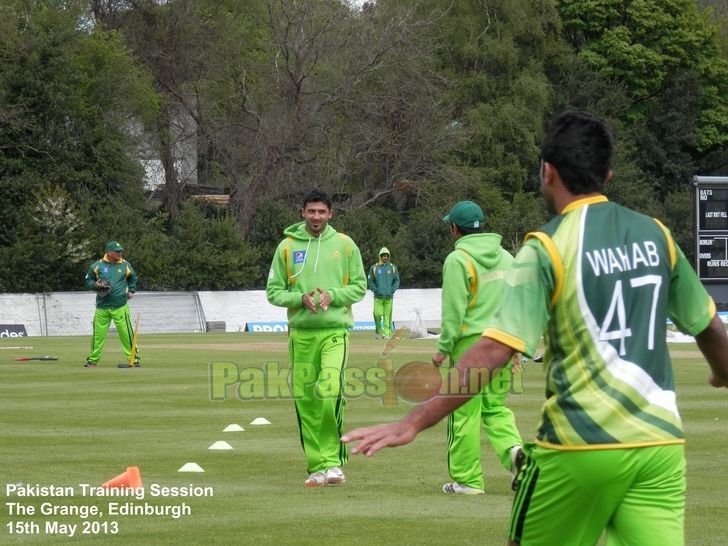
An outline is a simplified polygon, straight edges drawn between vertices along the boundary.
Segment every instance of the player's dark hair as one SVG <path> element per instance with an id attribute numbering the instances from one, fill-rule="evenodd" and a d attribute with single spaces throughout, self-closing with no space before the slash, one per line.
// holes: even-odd
<path id="1" fill-rule="evenodd" d="M 332 202 L 330 197 L 324 192 L 318 189 L 314 189 L 305 195 L 302 208 L 305 209 L 307 204 L 310 203 L 320 202 L 325 204 L 330 209 L 332 209 Z"/>
<path id="2" fill-rule="evenodd" d="M 473 234 L 482 233 L 485 231 L 483 226 L 482 228 L 482 226 L 475 228 L 458 226 L 457 224 L 453 224 L 457 227 L 458 230 L 463 236 Z"/>
<path id="3" fill-rule="evenodd" d="M 613 152 L 613 136 L 606 122 L 586 112 L 568 111 L 556 117 L 548 130 L 542 145 L 541 152 L 543 161 L 550 163 L 558 172 L 566 188 L 575 195 L 604 191 L 604 185 L 611 167 Z"/>

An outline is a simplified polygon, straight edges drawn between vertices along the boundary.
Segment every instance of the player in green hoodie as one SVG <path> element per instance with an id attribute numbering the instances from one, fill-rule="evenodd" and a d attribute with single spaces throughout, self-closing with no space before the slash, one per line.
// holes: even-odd
<path id="1" fill-rule="evenodd" d="M 437 345 L 437 351 L 432 358 L 433 364 L 440 366 L 449 355 L 452 367 L 471 345 L 478 341 L 488 319 L 498 310 L 505 274 L 514 258 L 500 246 L 501 235 L 483 232 L 484 215 L 481 207 L 470 201 L 463 201 L 454 205 L 449 214 L 442 219 L 449 223 L 456 249 L 448 255 L 443 266 L 441 335 Z M 512 472 L 514 490 L 517 472 L 524 461 L 520 437 L 512 411 L 504 405 L 510 386 L 511 364 L 498 373 L 481 393 L 449 415 L 447 431 L 448 437 L 448 469 L 453 482 L 444 484 L 442 492 L 471 495 L 483 494 L 485 485 L 481 464 L 481 440 L 480 425 L 482 420 L 488 440 L 505 468 Z"/>
<path id="2" fill-rule="evenodd" d="M 348 357 L 349 329 L 354 323 L 351 305 L 362 300 L 366 292 L 367 282 L 359 249 L 351 239 L 327 224 L 333 214 L 330 197 L 318 190 L 312 190 L 304 199 L 301 214 L 304 220 L 284 230 L 286 237 L 278 246 L 274 255 L 267 284 L 267 297 L 270 304 L 288 308 L 289 345 L 296 409 L 302 446 L 306 457 L 309 476 L 303 484 L 310 488 L 344 483 L 345 477 L 341 467 L 348 461 L 346 447 L 341 441 L 345 400 L 341 391 L 342 379 Z"/>
<path id="3" fill-rule="evenodd" d="M 389 339 L 392 334 L 391 328 L 392 320 L 393 297 L 400 284 L 398 268 L 390 262 L 390 252 L 386 247 L 382 247 L 379 252 L 379 261 L 371 266 L 367 277 L 368 287 L 374 293 L 374 300 L 373 313 L 375 325 L 375 337 Z"/>

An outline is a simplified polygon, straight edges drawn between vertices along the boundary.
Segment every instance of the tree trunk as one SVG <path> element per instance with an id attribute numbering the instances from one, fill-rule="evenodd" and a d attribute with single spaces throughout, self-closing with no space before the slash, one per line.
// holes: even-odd
<path id="1" fill-rule="evenodd" d="M 162 166 L 164 170 L 165 188 L 165 195 L 163 203 L 163 208 L 168 212 L 170 220 L 174 220 L 178 215 L 180 211 L 180 204 L 181 200 L 179 182 L 179 178 L 175 164 L 174 151 L 174 139 L 171 131 L 169 110 L 165 107 L 160 114 L 158 125 L 159 141 L 159 153 Z"/>
<path id="2" fill-rule="evenodd" d="M 267 189 L 275 183 L 274 177 L 278 170 L 282 157 L 281 150 L 275 145 L 269 145 L 265 151 L 264 158 L 257 173 L 246 187 L 239 179 L 232 192 L 231 199 L 231 209 L 236 219 L 239 231 L 243 237 L 247 238 L 252 226 L 257 208 L 259 204 L 267 194 Z"/>

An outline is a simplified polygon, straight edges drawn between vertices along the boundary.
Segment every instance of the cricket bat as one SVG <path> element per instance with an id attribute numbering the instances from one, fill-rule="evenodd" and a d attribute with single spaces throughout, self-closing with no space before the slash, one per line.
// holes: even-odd
<path id="1" fill-rule="evenodd" d="M 400 328 L 395 330 L 394 334 L 392 336 L 388 341 L 385 346 L 381 354 L 382 357 L 387 356 L 391 352 L 399 345 L 403 338 L 409 334 L 409 328 Z"/>

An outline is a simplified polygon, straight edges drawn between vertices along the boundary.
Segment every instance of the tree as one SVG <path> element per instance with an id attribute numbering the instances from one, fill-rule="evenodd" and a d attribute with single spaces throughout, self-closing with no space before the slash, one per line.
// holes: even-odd
<path id="1" fill-rule="evenodd" d="M 39 283 L 54 287 L 77 286 L 80 281 L 65 274 L 78 266 L 73 252 L 67 253 L 59 231 L 66 224 L 49 225 L 57 209 L 48 206 L 51 201 L 63 200 L 63 211 L 86 211 L 78 217 L 75 212 L 62 220 L 70 222 L 72 216 L 82 221 L 65 234 L 69 245 L 93 240 L 92 225 L 98 211 L 107 207 L 143 207 L 141 169 L 134 155 L 134 140 L 129 129 L 135 120 L 142 125 L 152 114 L 157 102 L 143 70 L 138 70 L 118 34 L 98 31 L 88 27 L 89 18 L 82 2 L 34 2 L 10 1 L 2 5 L 0 43 L 0 102 L 6 106 L 0 114 L 0 174 L 3 190 L 0 194 L 0 248 L 5 255 L 15 257 L 5 263 L 32 263 L 33 275 L 2 279 L 1 285 L 22 289 L 40 289 Z M 57 255 L 73 261 L 60 274 L 57 262 L 43 255 L 41 241 L 48 240 L 50 244 L 58 238 Z"/>
<path id="2" fill-rule="evenodd" d="M 538 142 L 543 118 L 550 107 L 551 85 L 544 73 L 546 66 L 568 53 L 558 35 L 559 21 L 552 2 L 498 0 L 484 4 L 473 0 L 454 2 L 443 0 L 429 0 L 419 4 L 422 14 L 436 13 L 440 32 L 437 53 L 441 72 L 450 80 L 453 109 L 452 137 L 457 141 L 453 152 L 446 160 L 459 176 L 471 177 L 465 171 L 473 171 L 479 183 L 497 186 L 509 196 L 523 189 L 530 172 L 538 162 Z"/>
<path id="3" fill-rule="evenodd" d="M 703 152 L 728 143 L 728 96 L 720 92 L 728 83 L 728 60 L 720 54 L 716 40 L 717 28 L 698 12 L 695 3 L 690 0 L 642 0 L 625 3 L 620 0 L 564 0 L 558 4 L 565 32 L 578 57 L 594 70 L 624 84 L 625 91 L 631 100 L 629 115 L 634 120 L 642 120 L 649 116 L 655 105 L 675 84 L 680 85 L 687 80 L 695 78 L 699 84 L 691 91 L 700 105 L 691 134 L 696 151 Z M 681 92 L 692 90 L 683 86 Z"/>
<path id="4" fill-rule="evenodd" d="M 442 216 L 441 209 L 423 206 L 409 211 L 397 234 L 395 242 L 390 249 L 397 258 L 395 262 L 400 269 L 403 286 L 429 288 L 440 287 L 442 283 L 442 264 L 446 256 L 452 249 L 452 241 L 446 224 L 439 220 Z M 439 221 L 433 222 L 437 217 Z"/>
<path id="5" fill-rule="evenodd" d="M 147 125 L 145 134 L 149 136 L 149 148 L 154 151 L 161 164 L 164 181 L 164 194 L 163 207 L 171 219 L 175 219 L 180 210 L 182 199 L 182 189 L 196 170 L 195 158 L 190 166 L 183 160 L 197 150 L 189 144 L 196 142 L 197 128 L 193 121 L 196 110 L 193 97 L 189 96 L 188 84 L 205 64 L 205 37 L 202 33 L 203 23 L 196 10 L 196 3 L 189 0 L 175 0 L 171 2 L 162 2 L 155 0 L 91 0 L 92 10 L 96 22 L 105 29 L 123 32 L 136 55 L 153 76 L 155 89 L 160 98 L 158 111 L 153 123 Z"/>
<path id="6" fill-rule="evenodd" d="M 259 254 L 238 236 L 233 218 L 226 215 L 216 218 L 209 218 L 193 203 L 187 203 L 172 226 L 170 242 L 172 248 L 184 251 L 172 253 L 172 267 L 167 273 L 166 287 L 181 290 L 233 290 L 251 286 L 257 281 L 259 273 L 256 263 Z"/>
<path id="7" fill-rule="evenodd" d="M 44 184 L 31 193 L 31 199 L 19 210 L 18 217 L 20 221 L 15 232 L 14 244 L 0 247 L 0 290 L 13 292 L 62 290 L 80 283 L 85 271 L 85 262 L 92 246 L 86 236 L 88 217 L 77 206 L 67 191 L 55 185 Z"/>
<path id="8" fill-rule="evenodd" d="M 339 92 L 331 97 L 336 114 L 335 125 L 330 131 L 330 140 L 338 145 L 332 152 L 342 171 L 335 183 L 336 189 L 352 196 L 350 206 L 384 205 L 387 198 L 399 191 L 419 195 L 434 181 L 444 176 L 439 159 L 455 145 L 449 130 L 453 108 L 447 96 L 450 82 L 438 70 L 434 39 L 437 34 L 437 20 L 432 17 L 422 17 L 414 5 L 404 2 L 380 2 L 364 9 L 360 15 L 352 19 L 347 49 L 343 50 L 349 58 L 346 62 L 349 66 Z"/>
<path id="9" fill-rule="evenodd" d="M 283 237 L 283 231 L 286 227 L 302 220 L 296 207 L 280 201 L 271 199 L 260 203 L 248 236 L 247 240 L 259 253 L 258 268 L 258 274 L 255 285 L 259 288 L 264 288 L 272 258 L 278 244 Z"/>

